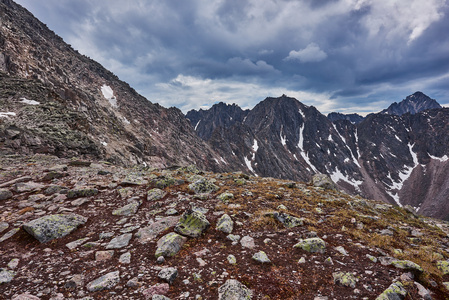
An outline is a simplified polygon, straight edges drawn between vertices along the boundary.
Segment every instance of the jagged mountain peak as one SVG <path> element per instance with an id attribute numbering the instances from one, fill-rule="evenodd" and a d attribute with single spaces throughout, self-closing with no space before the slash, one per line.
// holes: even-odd
<path id="1" fill-rule="evenodd" d="M 406 97 L 405 99 L 398 103 L 395 102 L 386 109 L 380 113 L 395 115 L 402 115 L 406 113 L 416 114 L 417 113 L 429 109 L 442 108 L 440 104 L 436 100 L 429 97 L 423 93 L 418 91 L 413 94 Z"/>
<path id="2" fill-rule="evenodd" d="M 328 119 L 333 122 L 341 120 L 347 120 L 354 124 L 357 124 L 363 121 L 364 119 L 364 117 L 356 113 L 350 114 L 345 114 L 336 112 L 332 112 L 327 115 L 327 117 Z"/>

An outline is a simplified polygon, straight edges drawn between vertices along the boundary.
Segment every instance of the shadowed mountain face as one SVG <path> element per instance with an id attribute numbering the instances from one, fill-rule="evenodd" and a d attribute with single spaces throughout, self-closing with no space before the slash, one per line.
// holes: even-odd
<path id="1" fill-rule="evenodd" d="M 406 97 L 405 99 L 398 103 L 395 102 L 386 109 L 381 112 L 382 113 L 394 115 L 398 115 L 400 116 L 407 113 L 414 114 L 425 110 L 438 108 L 442 108 L 440 104 L 437 101 L 418 91 L 411 95 Z"/>
<path id="2" fill-rule="evenodd" d="M 203 118 L 196 118 L 196 122 L 213 132 L 208 141 L 221 155 L 223 160 L 229 162 L 239 161 L 239 169 L 260 176 L 267 176 L 287 179 L 308 180 L 315 173 L 328 174 L 342 188 L 351 193 L 357 193 L 369 198 L 380 199 L 390 203 L 402 205 L 410 204 L 419 209 L 422 214 L 449 219 L 448 195 L 449 177 L 449 136 L 449 109 L 434 109 L 400 116 L 381 113 L 368 115 L 362 122 L 354 123 L 345 119 L 331 121 L 313 107 L 306 106 L 297 100 L 284 96 L 277 98 L 267 98 L 249 111 L 243 121 L 221 126 L 206 121 L 210 116 L 207 111 L 202 111 Z M 217 111 L 219 107 L 214 107 L 213 115 L 222 115 Z"/>
<path id="3" fill-rule="evenodd" d="M 220 170 L 220 165 L 216 163 L 218 157 L 203 140 L 198 137 L 182 113 L 176 108 L 167 109 L 152 103 L 137 93 L 127 84 L 96 62 L 80 54 L 74 50 L 26 10 L 12 1 L 0 0 L 0 7 L 0 79 L 1 83 L 0 96 L 0 113 L 5 113 L 0 118 L 0 152 L 5 153 L 36 153 L 43 152 L 63 156 L 87 155 L 127 165 L 144 163 L 159 167 L 194 163 L 211 170 Z"/>
<path id="4" fill-rule="evenodd" d="M 328 119 L 332 121 L 332 122 L 342 120 L 347 120 L 351 122 L 351 123 L 358 124 L 365 118 L 357 114 L 345 114 L 334 112 L 327 114 Z"/>

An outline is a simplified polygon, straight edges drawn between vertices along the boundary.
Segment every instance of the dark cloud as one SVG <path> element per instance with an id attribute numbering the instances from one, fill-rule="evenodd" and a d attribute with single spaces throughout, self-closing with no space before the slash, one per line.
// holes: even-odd
<path id="1" fill-rule="evenodd" d="M 236 102 L 249 108 L 267 96 L 277 96 L 286 93 L 317 107 L 324 112 L 340 108 L 366 112 L 367 107 L 377 112 L 393 101 L 399 101 L 419 88 L 422 92 L 448 98 L 449 87 L 446 83 L 449 76 L 449 37 L 446 33 L 449 26 L 449 5 L 444 1 L 411 0 L 403 2 L 377 1 L 310 0 L 302 1 L 280 0 L 183 1 L 149 1 L 49 0 L 43 1 L 17 0 L 79 51 L 97 60 L 129 83 L 150 100 L 169 106 L 176 105 L 184 110 L 205 105 L 210 101 Z"/>

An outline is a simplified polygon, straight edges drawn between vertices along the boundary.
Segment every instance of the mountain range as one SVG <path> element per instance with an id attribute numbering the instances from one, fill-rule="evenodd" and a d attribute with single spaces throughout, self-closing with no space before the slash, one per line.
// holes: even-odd
<path id="1" fill-rule="evenodd" d="M 197 164 L 201 169 L 218 172 L 230 172 L 241 171 L 256 176 L 308 181 L 316 173 L 328 174 L 344 191 L 399 205 L 412 205 L 421 214 L 449 220 L 448 194 L 449 184 L 449 136 L 449 109 L 443 107 L 419 91 L 381 112 L 362 117 L 357 115 L 330 114 L 326 117 L 315 108 L 285 95 L 277 98 L 267 98 L 250 110 L 243 110 L 237 105 L 216 104 L 208 110 L 190 111 L 186 116 L 177 108 L 165 108 L 149 101 L 98 63 L 76 51 L 25 9 L 11 0 L 0 0 L 0 155 L 47 153 L 61 157 L 89 157 L 127 166 L 139 164 L 159 168 Z"/>

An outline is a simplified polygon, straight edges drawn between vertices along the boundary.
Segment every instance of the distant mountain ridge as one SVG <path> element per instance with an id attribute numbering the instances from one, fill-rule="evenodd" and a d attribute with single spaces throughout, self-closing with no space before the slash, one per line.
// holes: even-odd
<path id="1" fill-rule="evenodd" d="M 415 114 L 404 114 L 400 116 L 382 113 L 371 114 L 358 123 L 345 119 L 336 119 L 332 121 L 312 106 L 307 106 L 295 99 L 284 95 L 278 98 L 267 98 L 249 111 L 241 123 L 229 123 L 224 126 L 208 122 L 209 117 L 207 109 L 201 112 L 202 118 L 196 118 L 195 122 L 202 125 L 213 133 L 206 140 L 221 156 L 221 160 L 241 170 L 255 175 L 306 181 L 315 173 L 326 173 L 342 188 L 351 193 L 357 193 L 369 198 L 378 199 L 394 204 L 403 205 L 409 204 L 419 209 L 420 213 L 445 219 L 449 219 L 448 197 L 449 193 L 449 124 L 449 110 L 445 108 L 421 111 Z M 218 110 L 227 108 L 223 105 L 216 105 L 210 115 L 222 115 Z M 192 117 L 196 113 L 191 111 L 187 115 Z M 428 108 L 421 104 L 420 109 Z"/>
<path id="2" fill-rule="evenodd" d="M 387 108 L 380 112 L 382 113 L 400 116 L 407 113 L 415 114 L 425 110 L 439 108 L 443 108 L 436 100 L 432 99 L 423 93 L 418 91 L 413 94 L 406 97 L 405 99 L 398 103 L 394 102 Z"/>
<path id="3" fill-rule="evenodd" d="M 336 112 L 332 112 L 327 115 L 328 119 L 332 121 L 332 122 L 340 120 L 347 120 L 354 124 L 357 124 L 363 121 L 364 117 L 360 115 L 355 113 L 353 114 L 344 114 Z"/>

